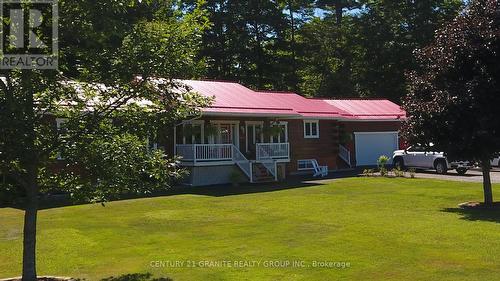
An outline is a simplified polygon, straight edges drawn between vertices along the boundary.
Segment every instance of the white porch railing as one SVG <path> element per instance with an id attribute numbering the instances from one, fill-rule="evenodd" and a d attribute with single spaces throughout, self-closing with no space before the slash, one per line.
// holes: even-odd
<path id="1" fill-rule="evenodd" d="M 252 162 L 245 157 L 237 147 L 232 144 L 191 144 L 189 145 L 176 145 L 176 152 L 178 156 L 181 156 L 183 161 L 187 161 L 195 163 L 200 162 L 204 162 L 206 163 L 220 161 L 233 161 L 244 173 L 250 180 L 250 182 L 253 182 Z"/>
<path id="2" fill-rule="evenodd" d="M 245 173 L 250 180 L 250 182 L 253 182 L 253 172 L 252 170 L 253 166 L 252 162 L 247 159 L 236 146 L 233 145 L 232 148 L 233 156 L 233 160 L 238 167 Z"/>
<path id="3" fill-rule="evenodd" d="M 288 143 L 260 143 L 256 144 L 256 160 L 260 161 L 264 160 L 275 159 L 273 160 L 282 159 L 289 159 L 290 157 L 290 144 Z"/>
<path id="4" fill-rule="evenodd" d="M 182 157 L 184 161 L 191 161 L 195 162 L 202 161 L 233 161 L 233 144 L 193 144 L 191 145 L 176 145 L 176 151 L 177 155 Z"/>
<path id="5" fill-rule="evenodd" d="M 176 145 L 176 154 L 181 157 L 182 157 L 182 160 L 187 161 L 192 161 L 196 158 L 194 158 L 195 154 L 195 149 L 194 145 Z"/>
<path id="6" fill-rule="evenodd" d="M 343 145 L 339 145 L 339 154 L 340 158 L 346 162 L 349 166 L 350 167 L 352 167 L 351 160 L 351 154 L 349 150 L 345 147 Z"/>

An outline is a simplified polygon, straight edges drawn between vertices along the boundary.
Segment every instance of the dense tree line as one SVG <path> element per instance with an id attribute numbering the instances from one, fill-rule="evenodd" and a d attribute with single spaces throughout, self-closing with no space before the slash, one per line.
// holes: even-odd
<path id="1" fill-rule="evenodd" d="M 463 0 L 316 0 L 281 0 L 277 1 L 261 0 L 238 1 L 232 0 L 207 0 L 206 7 L 212 26 L 203 34 L 203 47 L 198 57 L 206 62 L 207 68 L 203 76 L 207 78 L 238 81 L 250 87 L 295 91 L 307 96 L 346 97 L 356 96 L 373 97 L 387 97 L 398 102 L 406 92 L 405 73 L 416 67 L 413 51 L 430 43 L 434 37 L 435 30 L 452 19 L 462 10 Z"/>

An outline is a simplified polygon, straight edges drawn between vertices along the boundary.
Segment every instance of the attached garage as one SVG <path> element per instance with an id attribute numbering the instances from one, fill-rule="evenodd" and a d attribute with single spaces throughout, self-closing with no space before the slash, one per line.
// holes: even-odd
<path id="1" fill-rule="evenodd" d="M 355 132 L 354 134 L 355 138 L 354 143 L 355 148 L 356 166 L 370 166 L 377 165 L 377 160 L 381 155 L 385 155 L 391 158 L 390 163 L 392 163 L 392 156 L 394 151 L 399 149 L 399 136 L 398 132 Z"/>

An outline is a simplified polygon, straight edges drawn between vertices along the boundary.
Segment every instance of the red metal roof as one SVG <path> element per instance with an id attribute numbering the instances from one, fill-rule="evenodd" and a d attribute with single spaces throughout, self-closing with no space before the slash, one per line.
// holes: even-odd
<path id="1" fill-rule="evenodd" d="M 329 118 L 339 118 L 344 112 L 337 108 L 328 104 L 321 100 L 309 99 L 306 98 L 294 93 L 287 93 L 265 92 L 257 92 L 260 94 L 266 96 L 267 101 L 289 108 L 293 108 L 293 110 L 299 114 L 304 117 Z"/>
<path id="2" fill-rule="evenodd" d="M 406 114 L 404 110 L 402 110 L 400 106 L 388 100 L 380 99 L 381 100 L 359 99 L 344 99 L 342 100 L 323 100 L 327 103 L 346 112 L 348 115 L 344 116 L 349 119 L 368 120 L 386 120 L 388 119 L 393 120 L 404 119 L 406 118 Z"/>
<path id="3" fill-rule="evenodd" d="M 204 109 L 204 113 L 210 115 L 222 115 L 226 114 L 283 117 L 321 118 L 336 119 L 376 120 L 397 119 L 404 117 L 404 112 L 395 104 L 387 100 L 332 100 L 310 99 L 306 98 L 294 93 L 288 92 L 254 91 L 240 84 L 233 82 L 186 80 L 182 80 L 183 83 L 191 87 L 193 91 L 207 97 L 215 97 L 214 103 L 208 108 Z"/>

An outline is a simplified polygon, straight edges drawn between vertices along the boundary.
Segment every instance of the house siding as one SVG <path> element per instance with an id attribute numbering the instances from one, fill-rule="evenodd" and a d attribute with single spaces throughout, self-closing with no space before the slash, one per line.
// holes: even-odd
<path id="1" fill-rule="evenodd" d="M 333 170 L 337 169 L 337 164 L 339 137 L 339 125 L 338 121 L 332 120 L 319 120 L 319 138 L 304 138 L 304 120 L 287 120 L 289 128 L 289 136 L 291 161 L 287 166 L 288 173 L 294 173 L 298 172 L 298 160 L 310 159 L 314 159 L 318 160 L 319 164 L 328 166 L 329 170 Z"/>

